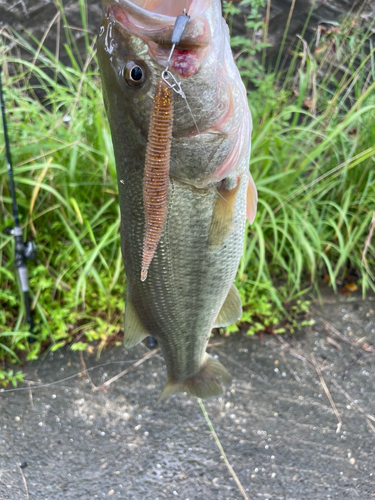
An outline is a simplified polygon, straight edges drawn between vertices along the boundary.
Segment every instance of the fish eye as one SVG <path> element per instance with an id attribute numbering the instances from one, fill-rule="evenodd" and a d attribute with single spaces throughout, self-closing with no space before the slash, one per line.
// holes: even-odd
<path id="1" fill-rule="evenodd" d="M 142 80 L 143 76 L 143 70 L 138 66 L 134 66 L 130 72 L 130 78 L 134 81 L 138 81 Z"/>
<path id="2" fill-rule="evenodd" d="M 131 87 L 137 89 L 141 88 L 145 84 L 146 74 L 145 70 L 141 64 L 132 61 L 127 63 L 123 70 L 123 77 L 126 83 Z"/>

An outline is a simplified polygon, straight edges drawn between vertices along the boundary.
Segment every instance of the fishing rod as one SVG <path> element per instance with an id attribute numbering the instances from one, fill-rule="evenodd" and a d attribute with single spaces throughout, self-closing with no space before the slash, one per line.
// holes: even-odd
<path id="1" fill-rule="evenodd" d="M 6 227 L 4 230 L 6 234 L 14 236 L 15 244 L 15 266 L 17 269 L 19 280 L 23 294 L 26 313 L 26 320 L 29 326 L 30 335 L 28 339 L 29 343 L 33 343 L 35 339 L 32 335 L 34 334 L 34 324 L 31 309 L 29 294 L 29 282 L 28 275 L 27 260 L 35 260 L 37 252 L 35 244 L 33 241 L 24 242 L 23 237 L 22 229 L 20 225 L 18 208 L 15 189 L 15 185 L 10 150 L 10 144 L 8 134 L 1 74 L 2 74 L 2 68 L 0 65 L 0 100 L 3 125 L 4 137 L 7 167 L 10 184 L 10 191 L 12 202 L 12 210 L 14 222 L 14 227 Z"/>

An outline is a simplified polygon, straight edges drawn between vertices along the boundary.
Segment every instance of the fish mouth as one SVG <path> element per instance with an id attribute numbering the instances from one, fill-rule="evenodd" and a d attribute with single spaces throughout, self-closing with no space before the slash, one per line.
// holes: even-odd
<path id="1" fill-rule="evenodd" d="M 170 17 L 174 18 L 185 12 L 191 17 L 199 13 L 203 13 L 209 6 L 212 1 L 208 0 L 103 0 L 103 4 L 106 6 L 115 4 L 127 11 L 131 11 L 141 13 L 147 12 L 155 18 L 155 13 L 163 18 Z"/>
<path id="2" fill-rule="evenodd" d="M 183 34 L 178 47 L 183 50 L 189 50 L 200 49 L 206 47 L 210 44 L 212 37 L 209 23 L 205 13 L 212 3 L 212 0 L 103 0 L 106 16 L 115 19 L 122 27 L 135 34 L 147 42 L 153 42 L 161 47 L 170 47 L 172 35 L 176 17 L 186 12 L 191 18 Z"/>
<path id="3" fill-rule="evenodd" d="M 131 3 L 140 8 L 147 11 L 165 16 L 172 17 L 176 17 L 184 12 L 184 8 L 188 14 L 192 3 L 198 3 L 191 0 L 129 0 L 123 2 L 119 2 L 117 3 L 127 4 Z"/>

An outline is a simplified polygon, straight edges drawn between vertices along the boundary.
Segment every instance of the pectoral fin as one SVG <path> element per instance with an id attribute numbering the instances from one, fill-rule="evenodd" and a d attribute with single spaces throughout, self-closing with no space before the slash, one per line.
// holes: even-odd
<path id="1" fill-rule="evenodd" d="M 214 328 L 218 328 L 223 327 L 230 325 L 234 323 L 240 319 L 242 315 L 242 306 L 240 297 L 237 289 L 234 284 L 232 284 L 225 301 L 220 311 L 215 323 Z"/>
<path id="2" fill-rule="evenodd" d="M 256 187 L 254 182 L 250 173 L 249 172 L 249 177 L 247 191 L 247 192 L 246 215 L 249 222 L 251 225 L 253 223 L 256 215 L 257 210 L 257 206 L 258 196 Z"/>
<path id="3" fill-rule="evenodd" d="M 216 190 L 218 194 L 216 200 L 213 212 L 208 240 L 209 246 L 220 246 L 231 232 L 233 224 L 234 215 L 236 198 L 240 184 L 240 180 L 238 180 L 235 186 L 231 189 L 227 189 L 226 184 L 224 179 L 221 187 Z"/>
<path id="4" fill-rule="evenodd" d="M 182 382 L 178 382 L 168 381 L 158 401 L 162 401 L 166 399 L 170 396 L 178 393 L 185 392 L 202 399 L 217 396 L 223 393 L 223 385 L 229 385 L 231 381 L 231 378 L 226 369 L 219 361 L 206 354 L 206 357 L 203 365 L 200 371 L 192 377 Z"/>
<path id="5" fill-rule="evenodd" d="M 129 348 L 133 347 L 150 335 L 145 328 L 141 322 L 136 312 L 132 303 L 131 299 L 127 297 L 125 311 L 124 341 L 124 346 Z"/>

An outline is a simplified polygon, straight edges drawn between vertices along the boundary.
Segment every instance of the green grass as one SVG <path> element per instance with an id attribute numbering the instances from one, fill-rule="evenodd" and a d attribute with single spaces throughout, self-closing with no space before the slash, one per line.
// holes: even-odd
<path id="1" fill-rule="evenodd" d="M 375 207 L 375 57 L 371 46 L 365 50 L 366 30 L 359 23 L 353 28 L 352 20 L 344 20 L 338 30 L 329 29 L 322 33 L 318 46 L 297 41 L 291 61 L 282 73 L 266 72 L 257 55 L 263 52 L 266 44 L 252 37 L 232 39 L 235 52 L 242 52 L 237 61 L 245 82 L 252 88 L 248 94 L 254 122 L 252 154 L 250 168 L 259 192 L 258 214 L 252 227 L 247 229 L 244 251 L 236 282 L 244 304 L 243 322 L 248 322 L 250 334 L 257 331 L 284 332 L 304 323 L 301 317 L 307 306 L 304 296 L 317 296 L 321 283 L 328 280 L 334 289 L 349 276 L 365 292 L 374 287 L 375 253 L 373 242 L 364 251 Z M 3 30 L 0 63 L 4 65 L 8 124 L 22 225 L 26 237 L 36 240 L 39 252 L 37 264 L 29 263 L 32 302 L 38 326 L 37 342 L 28 345 L 24 311 L 14 270 L 14 241 L 0 232 L 0 360 L 18 361 L 35 358 L 46 348 L 55 350 L 69 342 L 74 350 L 86 349 L 88 341 L 97 341 L 99 351 L 109 342 L 116 342 L 122 327 L 126 284 L 119 248 L 119 213 L 114 159 L 108 125 L 105 116 L 92 38 L 85 36 L 86 56 L 78 56 L 71 34 L 67 33 L 68 44 L 64 47 L 70 58 L 70 65 L 66 66 L 52 53 L 27 35 Z M 2 133 L 0 139 L 0 228 L 12 222 Z M 261 23 L 257 3 L 248 20 L 249 33 L 254 33 Z M 0 367 L 0 381 L 16 383 L 16 375 Z M 230 2 L 226 5 L 229 23 L 234 12 Z M 29 54 L 28 58 L 18 56 L 21 48 Z M 84 2 L 80 1 L 82 15 L 85 20 Z"/>
<path id="2" fill-rule="evenodd" d="M 338 285 L 354 279 L 361 288 L 364 296 L 370 288 L 374 289 L 375 255 L 373 243 L 364 254 L 365 243 L 371 228 L 375 205 L 374 152 L 375 116 L 374 51 L 365 47 L 371 27 L 364 27 L 358 18 L 345 18 L 338 27 L 331 27 L 322 33 L 318 43 L 307 44 L 303 40 L 297 41 L 287 71 L 275 74 L 265 72 L 263 68 L 251 64 L 255 53 L 264 51 L 264 43 L 253 41 L 251 50 L 247 50 L 248 41 L 240 38 L 232 39 L 235 50 L 241 49 L 241 56 L 237 61 L 244 80 L 256 90 L 249 91 L 249 101 L 254 123 L 252 155 L 250 165 L 259 193 L 259 206 L 257 218 L 246 238 L 244 255 L 240 267 L 237 280 L 245 306 L 245 319 L 256 326 L 257 304 L 263 303 L 268 323 L 279 322 L 281 307 L 308 290 L 316 297 L 324 277 L 336 291 Z M 255 30 L 260 29 L 253 10 L 248 24 Z M 277 307 L 272 307 L 273 315 L 267 314 L 266 299 L 271 300 Z M 307 305 L 302 300 L 300 310 Z"/>

